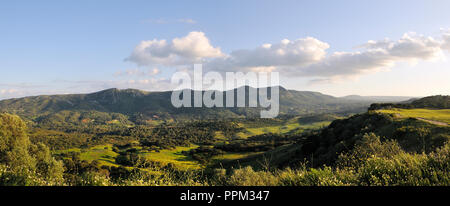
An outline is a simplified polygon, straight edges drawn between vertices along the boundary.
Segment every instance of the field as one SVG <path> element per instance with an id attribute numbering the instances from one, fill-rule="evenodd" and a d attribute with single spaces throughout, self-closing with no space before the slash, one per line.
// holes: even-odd
<path id="1" fill-rule="evenodd" d="M 229 153 L 221 155 L 214 156 L 212 159 L 218 161 L 227 161 L 241 159 L 247 158 L 251 156 L 263 153 L 264 152 L 248 152 L 244 153 Z"/>
<path id="2" fill-rule="evenodd" d="M 301 124 L 299 123 L 297 118 L 292 118 L 294 119 L 287 120 L 287 121 L 276 124 L 260 126 L 254 126 L 256 125 L 242 123 L 241 126 L 245 129 L 244 132 L 239 132 L 237 135 L 241 138 L 247 138 L 251 136 L 264 134 L 267 133 L 277 133 L 282 134 L 296 131 L 297 132 L 301 132 L 304 130 L 313 129 L 317 129 L 328 126 L 331 122 L 332 121 L 323 121 Z"/>
<path id="3" fill-rule="evenodd" d="M 182 151 L 188 151 L 192 149 L 199 147 L 195 145 L 189 147 L 177 147 L 174 149 L 165 149 L 158 152 L 146 152 L 148 151 L 143 152 L 140 147 L 134 147 L 139 150 L 139 154 L 144 156 L 148 159 L 154 161 L 160 162 L 164 165 L 171 163 L 178 169 L 186 170 L 187 169 L 200 169 L 201 165 L 194 160 L 187 156 L 182 154 Z M 113 151 L 112 150 L 112 145 L 108 144 L 106 145 L 100 145 L 84 149 L 76 148 L 64 150 L 59 150 L 54 152 L 54 154 L 60 154 L 74 152 L 80 153 L 80 159 L 86 161 L 91 162 L 95 160 L 99 161 L 100 165 L 115 166 L 121 166 L 115 163 L 115 159 L 119 154 Z"/>
<path id="4" fill-rule="evenodd" d="M 197 145 L 193 145 L 189 147 L 177 147 L 174 149 L 167 149 L 161 150 L 158 152 L 145 152 L 140 154 L 144 155 L 147 159 L 154 161 L 160 162 L 164 164 L 172 163 L 173 164 L 179 169 L 199 169 L 202 167 L 201 166 L 198 162 L 183 154 L 181 153 L 184 151 L 188 151 L 192 149 L 194 149 L 198 147 Z"/>
<path id="5" fill-rule="evenodd" d="M 449 124 L 450 124 L 450 109 L 403 109 L 396 108 L 392 109 L 386 109 L 378 110 L 378 112 L 384 113 L 393 114 L 398 118 L 416 118 L 424 120 L 431 120 L 432 124 L 434 120 L 436 124 L 442 123 Z"/>
<path id="6" fill-rule="evenodd" d="M 115 157 L 119 155 L 118 154 L 112 151 L 112 145 L 108 144 L 104 145 L 98 145 L 90 148 L 84 149 L 76 148 L 64 150 L 60 150 L 54 151 L 54 154 L 58 154 L 69 153 L 73 152 L 80 153 L 80 159 L 83 160 L 90 162 L 94 160 L 98 160 L 101 166 L 102 165 L 115 166 L 119 166 L 119 165 L 115 163 Z"/>
<path id="7" fill-rule="evenodd" d="M 162 149 L 157 151 L 144 149 L 140 146 L 135 145 L 127 148 L 123 148 L 119 150 L 113 150 L 113 144 L 102 144 L 86 148 L 74 148 L 54 151 L 54 154 L 67 154 L 72 152 L 79 153 L 80 159 L 90 162 L 97 160 L 101 165 L 114 166 L 119 166 L 121 165 L 116 163 L 116 157 L 119 156 L 119 152 L 124 152 L 129 149 L 135 149 L 138 154 L 153 162 L 158 162 L 162 165 L 172 164 L 178 169 L 182 170 L 197 169 L 201 169 L 206 166 L 193 159 L 190 155 L 184 154 L 182 152 L 198 148 L 200 145 L 193 145 L 186 147 L 179 146 L 173 149 Z M 312 129 L 318 129 L 327 126 L 332 121 L 324 121 L 303 123 L 299 123 L 298 118 L 294 118 L 286 120 L 262 123 L 256 122 L 239 123 L 243 130 L 243 131 L 236 134 L 235 138 L 226 136 L 220 131 L 216 132 L 216 144 L 227 144 L 235 140 L 240 141 L 254 135 L 259 135 L 267 133 L 299 133 L 305 130 Z M 244 160 L 261 154 L 264 152 L 232 152 L 214 156 L 212 158 L 212 164 L 223 162 L 222 163 L 238 160 Z"/>

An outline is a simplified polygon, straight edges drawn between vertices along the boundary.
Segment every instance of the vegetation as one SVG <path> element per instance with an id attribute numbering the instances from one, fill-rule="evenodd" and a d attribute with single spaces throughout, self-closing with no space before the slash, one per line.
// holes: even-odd
<path id="1" fill-rule="evenodd" d="M 369 110 L 373 110 L 395 108 L 403 108 L 407 109 L 418 108 L 423 108 L 444 109 L 450 109 L 450 96 L 436 95 L 438 96 L 432 96 L 414 100 L 410 103 L 396 103 L 398 104 L 390 103 L 384 103 L 380 104 L 378 103 L 372 104 L 369 108 Z"/>
<path id="2" fill-rule="evenodd" d="M 437 124 L 441 123 L 446 124 L 450 124 L 450 109 L 407 109 L 394 108 L 390 109 L 384 109 L 378 110 L 378 112 L 390 114 L 394 114 L 397 118 L 413 118 L 425 120 L 432 120 Z"/>
<path id="3" fill-rule="evenodd" d="M 63 165 L 61 161 L 58 161 L 53 158 L 48 147 L 41 143 L 39 144 L 32 144 L 29 139 L 26 133 L 27 129 L 25 123 L 17 116 L 5 114 L 0 114 L 0 181 L 2 185 L 57 185 L 63 183 Z"/>
<path id="4" fill-rule="evenodd" d="M 345 117 L 345 114 L 332 114 L 282 115 L 277 119 L 239 118 L 209 119 L 185 121 L 178 119 L 174 121 L 173 116 L 158 116 L 150 122 L 140 115 L 123 112 L 113 113 L 109 109 L 120 110 L 117 104 L 106 104 L 91 111 L 86 105 L 72 99 L 71 104 L 78 104 L 84 110 L 69 110 L 61 102 L 54 100 L 46 103 L 47 109 L 36 108 L 36 116 L 20 116 L 0 113 L 0 185 L 153 185 L 224 185 L 237 186 L 260 185 L 295 186 L 350 185 L 370 186 L 375 185 L 450 185 L 450 141 L 449 112 L 446 106 L 447 96 L 438 96 L 416 100 L 409 104 L 372 105 L 368 112 Z M 141 98 L 151 94 L 127 90 L 93 94 L 80 96 L 90 100 L 114 97 L 116 102 L 126 101 L 125 97 Z M 32 97 L 31 100 L 8 100 L 8 104 L 24 101 L 23 106 L 48 99 L 63 97 Z M 69 94 L 70 98 L 80 98 Z"/>
<path id="5" fill-rule="evenodd" d="M 171 105 L 171 92 L 148 92 L 131 89 L 122 90 L 116 89 L 109 89 L 104 91 L 88 94 L 81 94 L 61 95 L 28 97 L 17 99 L 13 99 L 0 101 L 0 112 L 5 112 L 18 115 L 27 120 L 40 123 L 49 126 L 66 126 L 75 123 L 87 123 L 91 122 L 98 123 L 107 122 L 121 124 L 130 124 L 130 121 L 136 124 L 146 124 L 153 125 L 156 123 L 174 120 L 179 121 L 197 119 L 215 119 L 253 117 L 258 117 L 262 108 L 176 108 Z M 334 97 L 315 92 L 298 91 L 290 90 L 280 87 L 280 113 L 283 115 L 307 115 L 321 113 L 352 113 L 361 112 L 370 105 L 365 101 L 349 100 Z M 246 91 L 246 101 L 248 105 L 248 91 L 256 88 L 245 87 Z M 65 122 L 67 125 L 60 125 Z"/>

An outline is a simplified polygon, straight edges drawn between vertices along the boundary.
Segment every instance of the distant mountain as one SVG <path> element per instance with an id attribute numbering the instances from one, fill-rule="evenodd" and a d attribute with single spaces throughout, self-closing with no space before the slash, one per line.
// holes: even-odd
<path id="1" fill-rule="evenodd" d="M 348 95 L 350 96 L 339 97 L 342 99 L 358 101 L 363 101 L 375 103 L 391 103 L 408 101 L 414 98 L 415 97 L 401 96 L 366 96 L 352 95 Z"/>
<path id="2" fill-rule="evenodd" d="M 27 119 L 36 119 L 40 117 L 53 114 L 64 111 L 93 111 L 109 113 L 117 113 L 129 116 L 132 121 L 155 119 L 181 119 L 204 118 L 228 118 L 251 117 L 258 116 L 262 108 L 251 108 L 247 107 L 243 108 L 175 108 L 171 103 L 171 91 L 159 92 L 150 92 L 133 89 L 127 89 L 123 90 L 115 89 L 109 89 L 89 94 L 48 95 L 37 96 L 6 100 L 0 101 L 0 112 L 5 112 L 17 114 Z M 351 113 L 362 112 L 369 106 L 371 102 L 351 99 L 339 98 L 315 92 L 290 90 L 280 87 L 280 115 L 301 115 L 323 113 Z M 248 91 L 258 89 L 246 86 L 246 103 L 248 103 Z M 226 95 L 222 91 L 220 95 Z"/>

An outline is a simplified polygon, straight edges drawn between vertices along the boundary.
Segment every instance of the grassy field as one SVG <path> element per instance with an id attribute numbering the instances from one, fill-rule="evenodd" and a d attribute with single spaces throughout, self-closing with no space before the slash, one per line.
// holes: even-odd
<path id="1" fill-rule="evenodd" d="M 112 145 L 99 145 L 82 151 L 80 155 L 80 159 L 89 161 L 98 160 L 102 165 L 117 166 L 119 165 L 115 164 L 115 157 L 119 155 L 118 154 L 112 151 Z"/>
<path id="2" fill-rule="evenodd" d="M 267 133 L 277 133 L 300 132 L 309 129 L 317 129 L 328 125 L 330 121 L 315 122 L 302 124 L 298 122 L 298 118 L 293 118 L 288 120 L 276 122 L 272 122 L 261 124 L 256 124 L 252 122 L 247 123 L 241 123 L 240 126 L 244 128 L 244 131 L 237 134 L 237 142 L 240 139 L 245 139 L 251 136 L 264 134 Z M 137 150 L 138 154 L 144 156 L 149 160 L 162 163 L 164 165 L 171 163 L 178 169 L 184 170 L 193 169 L 200 169 L 205 166 L 194 160 L 188 155 L 184 155 L 182 151 L 188 151 L 200 147 L 197 145 L 192 145 L 188 147 L 177 147 L 174 149 L 165 149 L 157 151 L 152 151 L 144 149 L 140 146 L 133 146 L 131 147 Z M 95 160 L 99 161 L 100 165 L 115 166 L 121 166 L 115 163 L 115 159 L 119 154 L 113 151 L 113 144 L 105 144 L 87 148 L 76 148 L 64 150 L 54 151 L 55 154 L 75 152 L 80 153 L 80 159 L 85 160 L 90 162 Z M 227 153 L 213 157 L 213 162 L 229 162 L 234 160 L 250 158 L 263 153 L 259 152 L 249 152 L 247 153 Z M 215 132 L 216 144 L 225 144 L 235 140 L 236 137 L 227 137 L 221 132 Z M 131 148 L 121 149 L 120 151 L 124 151 Z M 138 141 L 133 144 L 138 145 Z"/>
<path id="3" fill-rule="evenodd" d="M 264 152 L 249 152 L 247 153 L 228 153 L 221 155 L 220 155 L 215 156 L 211 159 L 216 160 L 222 161 L 233 160 L 246 158 L 250 156 L 260 154 Z"/>
<path id="4" fill-rule="evenodd" d="M 243 124 L 242 125 L 245 129 L 245 131 L 243 132 L 238 133 L 237 135 L 242 138 L 247 138 L 251 136 L 264 134 L 267 133 L 279 133 L 281 134 L 290 132 L 296 130 L 301 130 L 299 131 L 310 129 L 316 129 L 327 126 L 331 123 L 331 121 L 313 122 L 315 123 L 305 124 L 301 124 L 295 121 L 288 121 L 284 124 L 267 126 L 257 127 L 248 127 L 247 125 Z"/>
<path id="5" fill-rule="evenodd" d="M 76 148 L 64 150 L 60 150 L 54 151 L 54 154 L 58 154 L 74 152 L 80 153 L 80 159 L 83 160 L 90 162 L 94 160 L 98 160 L 100 163 L 100 165 L 116 166 L 120 166 L 119 165 L 115 163 L 115 159 L 119 154 L 115 152 L 112 151 L 112 145 L 108 144 L 104 145 L 98 145 L 90 148 L 84 149 Z"/>
<path id="6" fill-rule="evenodd" d="M 398 118 L 422 118 L 426 120 L 431 120 L 440 122 L 450 124 L 450 109 L 403 109 L 396 108 L 392 109 L 388 109 L 378 110 L 378 112 L 384 113 L 393 114 Z"/>
<path id="7" fill-rule="evenodd" d="M 193 145 L 189 147 L 178 147 L 175 149 L 169 149 L 161 150 L 158 152 L 150 152 L 140 153 L 150 160 L 160 162 L 164 164 L 172 163 L 173 164 L 179 169 L 200 169 L 202 165 L 188 156 L 187 156 L 181 153 L 184 151 L 188 151 L 192 149 L 194 149 L 198 147 L 197 145 Z"/>
<path id="8" fill-rule="evenodd" d="M 160 162 L 164 164 L 172 163 L 179 169 L 198 169 L 202 166 L 196 161 L 187 156 L 182 154 L 182 151 L 188 151 L 192 149 L 199 147 L 194 145 L 190 147 L 178 147 L 174 149 L 169 149 L 161 150 L 158 152 L 140 152 L 140 156 L 141 154 L 150 160 Z M 92 147 L 85 149 L 75 148 L 71 149 L 54 151 L 54 154 L 58 154 L 74 152 L 80 152 L 80 160 L 85 160 L 89 162 L 96 160 L 100 162 L 100 165 L 117 166 L 121 166 L 115 163 L 115 159 L 119 154 L 113 151 L 112 150 L 112 145 L 106 144 L 108 145 L 100 145 Z M 141 147 L 134 147 L 140 151 Z"/>

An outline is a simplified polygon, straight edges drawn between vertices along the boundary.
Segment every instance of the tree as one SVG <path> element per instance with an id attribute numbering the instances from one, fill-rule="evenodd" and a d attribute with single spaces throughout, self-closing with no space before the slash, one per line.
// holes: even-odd
<path id="1" fill-rule="evenodd" d="M 36 164 L 35 159 L 30 156 L 29 151 L 31 143 L 26 133 L 26 125 L 18 116 L 6 114 L 0 114 L 0 163 L 8 166 L 12 171 L 17 172 L 24 172 L 31 171 L 35 170 Z"/>
<path id="2" fill-rule="evenodd" d="M 26 124 L 17 115 L 4 114 L 0 114 L 0 165 L 6 166 L 8 178 L 0 177 L 0 184 L 17 185 L 25 185 L 32 184 L 37 179 L 42 179 L 49 184 L 58 184 L 62 183 L 63 166 L 62 162 L 55 160 L 51 155 L 49 148 L 45 145 L 41 143 L 35 145 L 31 143 L 26 133 L 27 129 Z M 5 174 L 0 174 L 1 176 Z"/>

